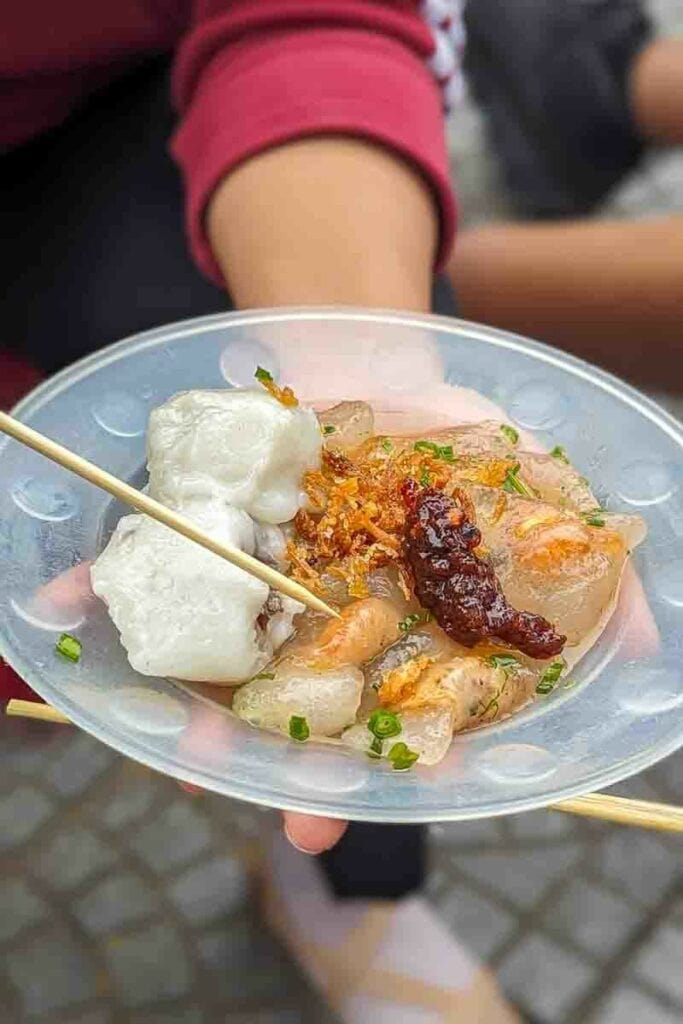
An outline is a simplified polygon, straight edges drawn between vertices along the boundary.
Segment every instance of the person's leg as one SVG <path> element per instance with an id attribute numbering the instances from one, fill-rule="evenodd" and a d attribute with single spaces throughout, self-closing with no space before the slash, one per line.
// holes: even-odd
<path id="1" fill-rule="evenodd" d="M 334 895 L 338 897 L 395 900 L 419 891 L 424 883 L 426 864 L 427 830 L 424 826 L 404 825 L 381 825 L 359 822 L 351 822 L 345 834 L 337 845 L 320 856 L 319 862 Z"/>
<path id="2" fill-rule="evenodd" d="M 591 221 L 542 225 L 502 224 L 466 231 L 459 238 L 449 269 L 457 292 L 459 312 L 463 317 L 531 335 L 600 364 L 641 384 L 664 387 L 680 386 L 683 381 L 683 353 L 681 347 L 681 325 L 683 321 L 683 215 L 654 221 L 620 222 Z"/>
<path id="3" fill-rule="evenodd" d="M 183 231 L 181 183 L 166 148 L 173 121 L 168 95 L 167 62 L 161 59 L 130 74 L 95 96 L 61 127 L 0 159 L 0 207 L 7 255 L 0 306 L 4 342 L 16 348 L 48 373 L 87 353 L 130 334 L 169 321 L 222 310 L 230 306 L 225 294 L 199 275 L 188 254 Z"/>
<path id="4" fill-rule="evenodd" d="M 373 899 L 334 900 L 311 859 L 297 853 L 277 834 L 267 846 L 268 861 L 263 894 L 265 918 L 315 986 L 319 988 L 344 1024 L 376 1024 L 380 1021 L 417 1022 L 457 1021 L 461 1024 L 522 1024 L 519 1017 L 498 992 L 494 978 L 446 927 L 429 903 L 418 896 L 383 902 Z M 385 856 L 401 857 L 401 849 L 392 844 L 389 835 L 394 827 L 386 827 Z"/>

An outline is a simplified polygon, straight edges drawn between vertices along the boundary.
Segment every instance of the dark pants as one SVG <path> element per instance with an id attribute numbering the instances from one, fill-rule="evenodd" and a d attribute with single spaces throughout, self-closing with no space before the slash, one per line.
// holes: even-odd
<path id="1" fill-rule="evenodd" d="M 6 252 L 0 306 L 3 342 L 16 348 L 47 373 L 123 337 L 165 322 L 230 309 L 228 296 L 201 276 L 189 258 L 183 231 L 181 184 L 166 149 L 174 120 L 168 102 L 167 62 L 161 59 L 135 71 L 97 95 L 61 127 L 0 158 L 0 200 Z M 419 886 L 423 875 L 425 830 L 415 827 L 354 824 L 340 844 L 320 861 L 339 895 L 397 898 Z M 435 286 L 435 309 L 448 315 L 454 312 L 451 293 L 443 281 Z"/>

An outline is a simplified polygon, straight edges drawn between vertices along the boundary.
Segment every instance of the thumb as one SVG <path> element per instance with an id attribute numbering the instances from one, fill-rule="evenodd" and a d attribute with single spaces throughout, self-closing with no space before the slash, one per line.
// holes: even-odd
<path id="1" fill-rule="evenodd" d="M 285 834 L 292 845 L 301 852 L 309 854 L 318 854 L 333 847 L 341 838 L 346 830 L 348 822 L 334 819 L 313 816 L 292 812 L 284 812 L 284 828 Z"/>

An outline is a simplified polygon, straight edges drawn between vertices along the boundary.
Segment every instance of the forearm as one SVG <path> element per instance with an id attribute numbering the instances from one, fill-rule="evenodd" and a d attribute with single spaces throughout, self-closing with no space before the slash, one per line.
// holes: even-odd
<path id="1" fill-rule="evenodd" d="M 458 241 L 449 269 L 462 316 L 537 337 L 602 364 L 641 383 L 672 385 L 680 364 L 681 321 L 683 316 L 683 216 L 627 223 L 594 221 L 537 225 L 502 224 L 464 232 Z"/>
<path id="2" fill-rule="evenodd" d="M 383 306 L 419 310 L 428 310 L 438 229 L 436 207 L 429 186 L 412 166 L 388 150 L 352 137 L 309 138 L 272 148 L 240 164 L 215 190 L 206 213 L 209 241 L 234 302 L 239 307 L 328 304 Z"/>

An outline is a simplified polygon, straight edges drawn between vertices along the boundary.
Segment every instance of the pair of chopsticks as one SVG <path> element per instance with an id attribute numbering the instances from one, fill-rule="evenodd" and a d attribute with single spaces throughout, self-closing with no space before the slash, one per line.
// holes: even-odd
<path id="1" fill-rule="evenodd" d="M 301 602 L 311 609 L 333 617 L 339 617 L 337 612 L 304 587 L 235 547 L 218 541 L 199 529 L 189 520 L 95 465 L 5 413 L 0 412 L 0 430 L 6 434 L 112 495 L 124 503 L 156 520 L 261 580 L 273 588 Z M 601 794 L 590 794 L 550 805 L 550 809 L 646 828 L 678 832 L 683 832 L 683 808 L 637 800 L 632 800 Z M 45 704 L 11 699 L 6 710 L 6 714 L 65 724 L 71 721 L 61 712 Z"/>
<path id="2" fill-rule="evenodd" d="M 549 805 L 548 809 L 583 816 L 596 818 L 621 824 L 656 830 L 683 833 L 683 808 L 659 803 L 623 798 L 599 793 L 595 793 L 565 800 Z M 49 722 L 65 724 L 70 724 L 70 719 L 57 709 L 45 704 L 23 700 L 13 699 L 8 702 L 5 714 Z"/>

